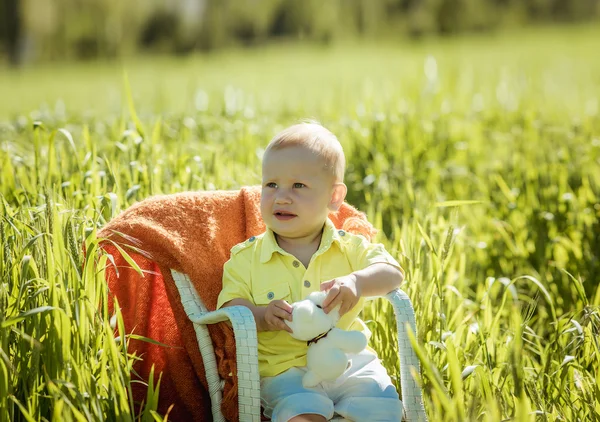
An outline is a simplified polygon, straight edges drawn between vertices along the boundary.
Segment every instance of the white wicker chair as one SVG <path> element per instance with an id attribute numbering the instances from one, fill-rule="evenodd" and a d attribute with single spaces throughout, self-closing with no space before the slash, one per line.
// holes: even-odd
<path id="1" fill-rule="evenodd" d="M 205 307 L 187 275 L 172 270 L 172 275 L 178 289 L 185 312 L 193 323 L 206 372 L 214 422 L 226 421 L 221 412 L 222 389 L 224 382 L 219 378 L 215 354 L 207 325 L 228 320 L 232 323 L 236 343 L 238 380 L 239 421 L 261 422 L 260 383 L 258 364 L 257 337 L 255 321 L 250 309 L 240 306 L 233 306 L 210 312 Z M 386 295 L 394 308 L 398 331 L 398 341 L 401 375 L 401 392 L 406 421 L 427 421 L 423 404 L 421 390 L 411 373 L 411 368 L 420 373 L 419 361 L 410 343 L 407 332 L 407 325 L 416 333 L 415 315 L 410 299 L 402 290 L 397 289 Z"/>

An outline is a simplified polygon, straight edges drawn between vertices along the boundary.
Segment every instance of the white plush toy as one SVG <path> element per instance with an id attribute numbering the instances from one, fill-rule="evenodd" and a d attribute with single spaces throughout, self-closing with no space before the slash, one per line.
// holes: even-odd
<path id="1" fill-rule="evenodd" d="M 326 292 L 313 292 L 304 300 L 293 304 L 292 321 L 284 321 L 293 330 L 292 337 L 308 342 L 307 363 L 308 371 L 303 377 L 303 386 L 307 388 L 316 386 L 322 381 L 332 381 L 338 378 L 349 366 L 349 360 L 346 353 L 358 353 L 367 347 L 367 337 L 360 331 L 346 331 L 334 327 L 339 319 L 339 305 L 328 314 L 323 311 L 322 305 L 327 295 Z"/>

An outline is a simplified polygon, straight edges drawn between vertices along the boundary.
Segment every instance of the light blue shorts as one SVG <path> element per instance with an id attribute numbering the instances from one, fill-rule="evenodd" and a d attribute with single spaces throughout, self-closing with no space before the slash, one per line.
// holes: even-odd
<path id="1" fill-rule="evenodd" d="M 380 360 L 371 352 L 365 350 L 359 354 L 350 356 L 353 365 L 334 382 L 324 382 L 313 388 L 303 388 L 302 379 L 307 367 L 294 367 L 274 377 L 265 377 L 261 379 L 261 400 L 265 416 L 270 417 L 273 422 L 286 422 L 295 416 L 303 414 L 316 414 L 324 416 L 328 420 L 333 418 L 334 413 L 348 420 L 360 422 L 391 421 L 401 421 L 403 408 L 397 392 Z"/>

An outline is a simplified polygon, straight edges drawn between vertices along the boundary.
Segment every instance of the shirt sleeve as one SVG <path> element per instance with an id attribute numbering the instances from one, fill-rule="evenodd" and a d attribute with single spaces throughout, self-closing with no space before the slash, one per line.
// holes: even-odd
<path id="1" fill-rule="evenodd" d="M 372 243 L 362 236 L 356 236 L 356 238 L 352 240 L 349 250 L 352 258 L 351 263 L 353 267 L 353 271 L 357 271 L 377 263 L 387 263 L 397 268 L 401 271 L 403 276 L 405 275 L 403 268 L 400 265 L 389 253 L 381 243 Z"/>
<path id="2" fill-rule="evenodd" d="M 222 283 L 223 287 L 218 297 L 217 308 L 218 310 L 226 303 L 234 299 L 244 299 L 252 301 L 250 273 L 250 262 L 242 256 L 238 255 L 232 255 L 230 259 L 225 263 L 224 267 Z"/>

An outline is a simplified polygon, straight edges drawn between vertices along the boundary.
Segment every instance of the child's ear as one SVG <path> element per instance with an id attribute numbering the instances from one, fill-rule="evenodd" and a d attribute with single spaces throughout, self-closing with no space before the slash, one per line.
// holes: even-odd
<path id="1" fill-rule="evenodd" d="M 329 203 L 328 207 L 330 211 L 337 211 L 343 203 L 345 199 L 347 192 L 347 186 L 343 183 L 339 182 L 334 184 L 330 203 Z"/>

